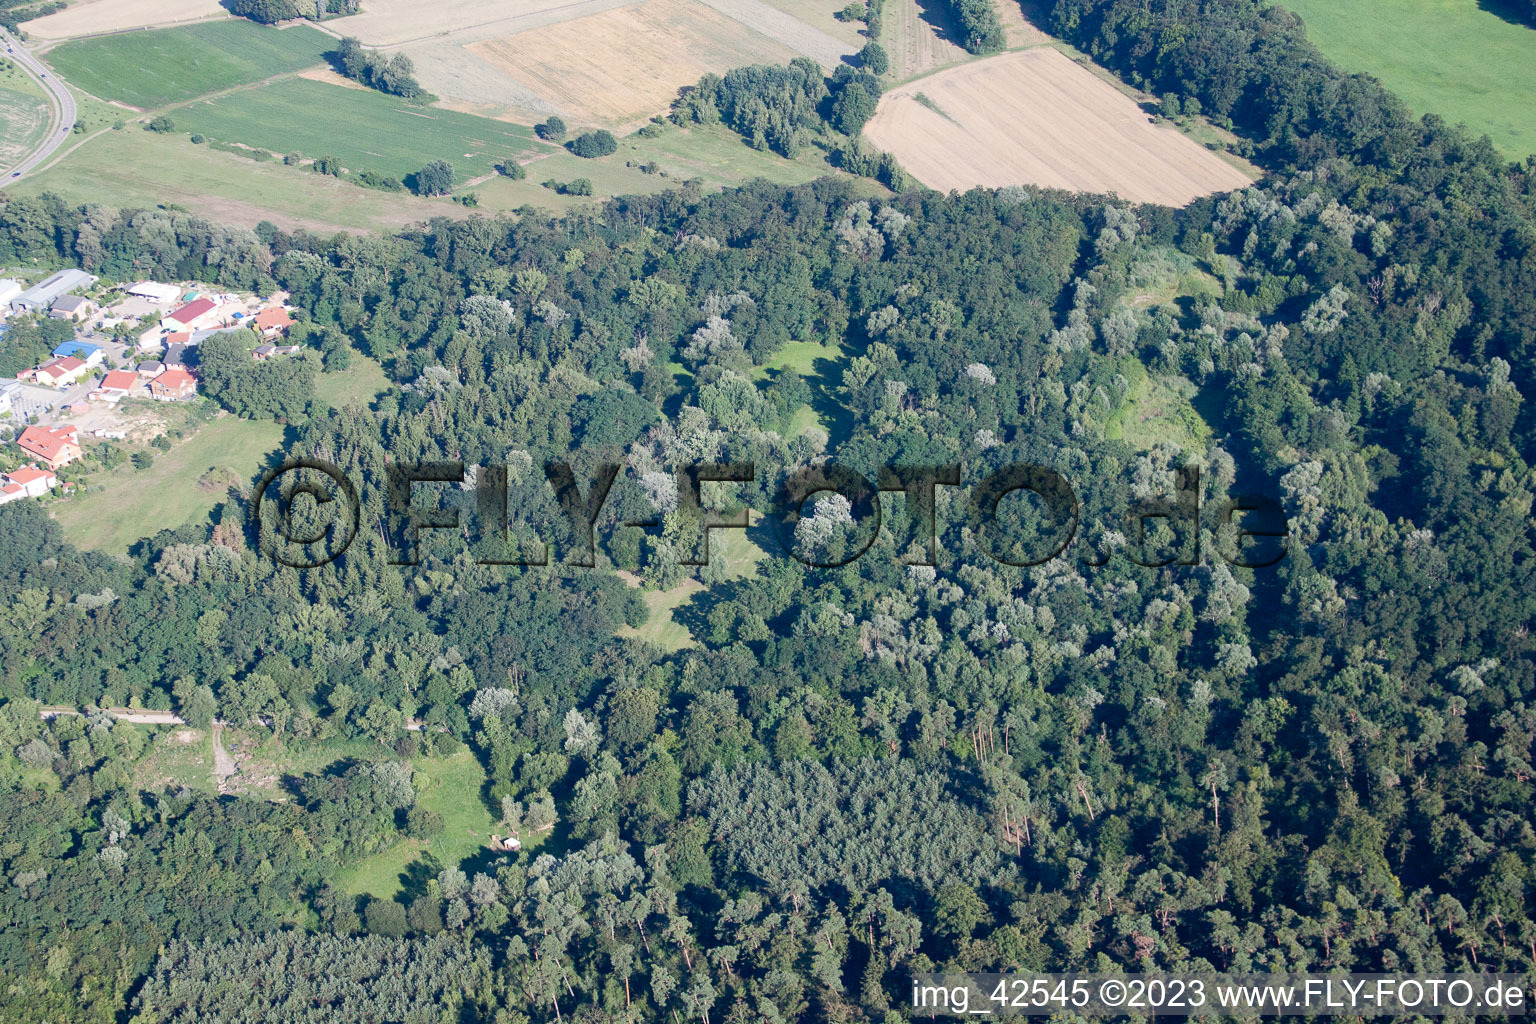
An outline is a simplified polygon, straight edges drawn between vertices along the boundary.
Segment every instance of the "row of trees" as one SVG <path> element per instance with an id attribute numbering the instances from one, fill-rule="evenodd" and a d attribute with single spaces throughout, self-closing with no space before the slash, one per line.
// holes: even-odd
<path id="1" fill-rule="evenodd" d="M 413 62 L 403 52 L 388 56 L 378 51 L 365 49 L 355 37 L 345 37 L 340 40 L 336 50 L 328 56 L 339 72 L 348 78 L 388 94 L 408 98 L 423 97 L 424 92 L 415 78 Z"/>
<path id="2" fill-rule="evenodd" d="M 231 0 L 228 6 L 231 13 L 264 24 L 270 24 L 285 20 L 300 18 L 319 20 L 329 17 L 358 13 L 361 0 Z"/>

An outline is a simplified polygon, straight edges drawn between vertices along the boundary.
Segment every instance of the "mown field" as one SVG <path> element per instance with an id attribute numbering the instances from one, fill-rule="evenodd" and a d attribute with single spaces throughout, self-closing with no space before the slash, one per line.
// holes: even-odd
<path id="1" fill-rule="evenodd" d="M 0 168 L 7 168 L 23 157 L 42 141 L 49 128 L 49 104 L 43 97 L 20 89 L 9 80 L 0 80 L 0 123 Z"/>
<path id="2" fill-rule="evenodd" d="M 102 98 L 147 110 L 324 63 L 324 54 L 335 46 L 334 38 L 305 25 L 278 30 L 243 20 L 228 20 L 169 29 L 135 32 L 67 42 L 48 52 L 47 59 L 71 85 Z"/>
<path id="3" fill-rule="evenodd" d="M 204 516 L 227 495 L 220 490 L 201 487 L 198 479 L 211 468 L 227 469 L 242 481 L 255 477 L 282 440 L 283 427 L 271 422 L 244 421 L 226 415 L 198 430 L 194 435 L 158 457 L 147 471 L 126 467 L 112 473 L 105 489 L 77 496 L 53 506 L 67 542 L 79 547 L 125 554 L 135 541 L 164 529 L 179 527 L 195 516 Z"/>
<path id="4" fill-rule="evenodd" d="M 1380 0 L 1371 4 L 1357 0 L 1283 0 L 1285 6 L 1305 19 L 1309 38 L 1330 58 L 1346 68 L 1374 75 L 1418 113 L 1436 113 L 1452 123 L 1462 122 L 1475 132 L 1488 134 L 1503 155 L 1515 160 L 1536 152 L 1536 30 L 1504 19 L 1475 0 Z"/>
<path id="5" fill-rule="evenodd" d="M 265 149 L 275 153 L 297 152 L 308 158 L 332 155 L 350 170 L 371 170 L 402 178 L 437 158 L 450 162 L 460 178 L 492 173 L 496 164 L 540 147 L 529 128 L 446 110 L 413 105 L 371 90 L 350 89 L 305 79 L 290 79 L 253 89 L 240 91 L 191 104 L 175 111 L 175 128 L 217 140 Z"/>
<path id="6" fill-rule="evenodd" d="M 253 227 L 264 218 L 289 229 L 297 227 L 324 233 L 340 230 L 390 230 L 437 215 L 466 212 L 448 203 L 362 188 L 340 179 L 313 173 L 305 168 L 287 167 L 275 160 L 259 163 L 245 157 L 190 143 L 186 134 L 160 135 L 130 125 L 119 131 L 109 131 L 89 140 L 44 171 L 28 175 L 7 190 L 17 194 L 53 193 L 64 196 L 83 197 L 112 206 L 150 208 L 170 203 L 218 222 Z"/>

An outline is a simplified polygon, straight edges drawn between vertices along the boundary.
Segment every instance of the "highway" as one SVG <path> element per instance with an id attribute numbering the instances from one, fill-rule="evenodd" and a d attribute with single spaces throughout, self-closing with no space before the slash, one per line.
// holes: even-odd
<path id="1" fill-rule="evenodd" d="M 0 189 L 18 180 L 20 176 L 45 162 L 69 138 L 77 116 L 75 100 L 63 83 L 36 58 L 27 51 L 19 40 L 10 32 L 0 29 L 0 40 L 7 49 L 6 57 L 13 60 L 44 87 L 49 96 L 54 119 L 50 126 L 48 135 L 40 145 L 22 161 L 3 172 L 4 177 L 0 179 Z"/>

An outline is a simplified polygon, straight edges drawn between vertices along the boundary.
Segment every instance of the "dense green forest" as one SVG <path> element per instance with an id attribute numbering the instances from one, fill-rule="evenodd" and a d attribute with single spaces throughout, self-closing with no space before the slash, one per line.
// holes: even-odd
<path id="1" fill-rule="evenodd" d="M 1536 433 L 1536 162 L 1506 166 L 1486 142 L 1407 112 L 1377 85 L 1329 66 L 1283 10 L 1248 0 L 1052 0 L 1049 26 L 1137 85 L 1190 98 L 1233 124 L 1271 173 L 1251 189 L 1173 210 L 1021 188 L 861 199 L 846 180 L 623 198 L 560 218 L 439 220 L 388 238 L 224 229 L 183 214 L 10 197 L 0 211 L 0 261 L 72 262 L 110 279 L 163 276 L 290 292 L 331 367 L 352 348 L 383 363 L 396 386 L 365 410 L 311 403 L 315 366 L 297 362 L 271 382 L 211 349 L 216 401 L 291 424 L 287 454 L 334 462 L 360 485 L 365 531 L 335 564 L 293 571 L 259 554 L 246 481 L 208 519 L 142 541 L 129 561 L 72 549 L 36 502 L 0 506 L 1 1020 L 560 1020 L 897 1021 L 906 975 L 928 969 L 1532 970 L 1536 957 L 1532 455 Z M 961 465 L 965 488 L 940 487 L 937 565 L 890 493 L 884 532 L 865 557 L 828 569 L 861 542 L 847 503 L 822 497 L 786 540 L 742 578 L 697 561 L 697 524 L 679 502 L 678 472 L 697 463 L 754 463 L 755 479 L 703 490 L 713 514 L 769 509 L 780 475 L 830 458 L 875 480 L 880 466 Z M 174 708 L 192 724 L 257 722 L 297 750 L 362 739 L 378 752 L 293 779 L 286 803 L 141 789 L 133 780 L 149 731 L 96 714 L 39 721 L 38 704 Z M 485 807 L 537 850 L 455 864 L 417 862 L 397 899 L 352 896 L 341 872 L 401 837 L 433 834 L 407 761 L 468 747 L 485 770 Z M 495 539 L 430 530 L 420 566 L 393 565 L 386 465 L 435 459 L 505 466 L 512 545 L 526 555 L 549 542 L 551 567 L 493 565 Z M 1079 540 L 1059 560 L 1018 568 L 991 558 L 963 513 L 963 492 L 995 468 L 1023 461 L 1056 468 L 1083 498 Z M 1157 564 L 1198 538 L 1126 523 L 1127 502 L 1165 495 L 1186 465 L 1200 467 L 1207 507 L 1241 491 L 1275 495 L 1290 518 L 1287 557 L 1270 569 L 1234 568 L 1216 554 L 1232 538 L 1208 523 L 1202 565 Z M 793 65 L 709 79 L 686 102 L 772 148 L 792 149 L 829 93 L 818 70 Z M 598 517 L 596 568 L 584 569 L 542 467 L 558 459 L 587 487 L 604 462 L 625 466 Z M 677 614 L 694 644 L 668 650 L 635 637 L 652 594 L 705 583 Z M 0 368 L 30 357 L 47 338 L 28 330 L 0 341 Z M 774 361 L 807 341 L 826 346 L 803 375 Z M 474 499 L 450 486 L 417 494 L 468 510 Z"/>

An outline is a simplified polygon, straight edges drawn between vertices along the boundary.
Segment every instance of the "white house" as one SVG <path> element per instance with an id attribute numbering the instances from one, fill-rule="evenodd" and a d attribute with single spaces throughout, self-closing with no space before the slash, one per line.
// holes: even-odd
<path id="1" fill-rule="evenodd" d="M 0 305 L 8 305 L 23 292 L 21 283 L 13 279 L 0 279 Z"/>
<path id="2" fill-rule="evenodd" d="M 30 465 L 0 476 L 0 504 L 21 498 L 42 496 L 57 485 L 57 477 L 52 471 L 40 468 L 35 465 Z"/>

